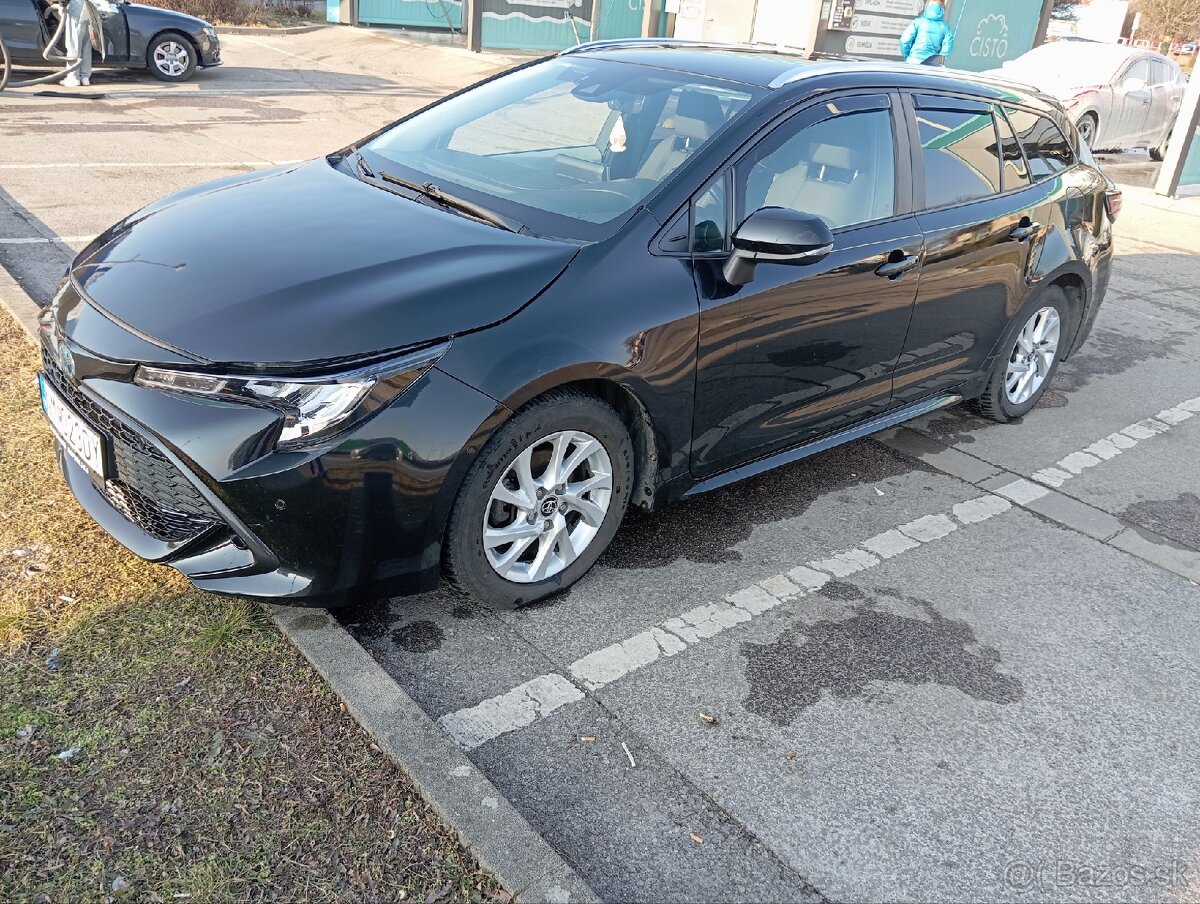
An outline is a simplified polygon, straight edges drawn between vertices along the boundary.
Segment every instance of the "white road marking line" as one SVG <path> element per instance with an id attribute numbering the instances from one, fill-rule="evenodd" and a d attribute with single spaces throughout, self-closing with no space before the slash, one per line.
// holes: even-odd
<path id="1" fill-rule="evenodd" d="M 997 494 L 1019 505 L 1026 505 L 1030 502 L 1049 494 L 1050 490 L 1046 487 L 1022 478 L 1016 480 L 997 489 Z"/>
<path id="2" fill-rule="evenodd" d="M 72 236 L 38 237 L 0 238 L 0 245 L 6 245 L 47 244 L 60 243 L 72 244 L 80 242 L 90 242 L 95 236 L 92 235 L 88 236 Z"/>
<path id="3" fill-rule="evenodd" d="M 897 528 L 900 532 L 923 543 L 938 539 L 947 535 L 955 530 L 956 526 L 950 518 L 943 514 L 937 514 L 922 517 Z"/>
<path id="4" fill-rule="evenodd" d="M 880 534 L 863 542 L 862 546 L 871 553 L 883 559 L 889 559 L 904 552 L 918 547 L 920 543 L 897 530 L 893 529 Z"/>
<path id="5" fill-rule="evenodd" d="M 960 525 L 978 524 L 1011 509 L 1011 503 L 997 495 L 989 494 L 954 505 L 951 515 L 939 514 L 926 516 L 868 539 L 863 544 L 767 578 L 718 601 L 695 607 L 637 634 L 581 657 L 564 670 L 587 690 L 598 690 L 662 659 L 672 657 L 697 644 L 786 603 L 819 589 L 831 580 L 874 567 L 882 561 L 948 536 Z M 529 725 L 560 708 L 583 699 L 584 695 L 565 675 L 555 672 L 537 677 L 505 693 L 441 717 L 438 721 L 462 749 L 469 750 Z"/>
<path id="6" fill-rule="evenodd" d="M 489 699 L 475 706 L 443 716 L 439 721 L 442 727 L 460 747 L 468 751 L 500 735 L 526 726 L 567 704 L 583 699 L 583 693 L 565 677 L 557 674 L 546 674 L 530 680 L 501 695 Z"/>
<path id="7" fill-rule="evenodd" d="M 1066 481 L 1088 469 L 1117 456 L 1141 442 L 1167 432 L 1174 426 L 1187 420 L 1200 411 L 1200 396 L 1182 402 L 1160 412 L 1154 417 L 1141 420 L 1062 458 L 1053 466 L 1040 469 L 1031 475 L 1032 480 L 1053 488 L 1061 487 Z M 1021 504 L 1039 497 L 1030 495 L 1024 481 L 1017 481 L 996 491 L 1000 494 Z M 1018 498 L 1005 491 L 1011 489 L 1014 493 L 1023 494 L 1026 498 Z"/>
<path id="8" fill-rule="evenodd" d="M 280 54 L 288 56 L 311 63 L 320 65 L 321 61 L 286 50 L 272 45 L 265 42 L 253 39 L 244 35 L 229 36 L 236 37 L 238 41 L 253 44 Z"/>

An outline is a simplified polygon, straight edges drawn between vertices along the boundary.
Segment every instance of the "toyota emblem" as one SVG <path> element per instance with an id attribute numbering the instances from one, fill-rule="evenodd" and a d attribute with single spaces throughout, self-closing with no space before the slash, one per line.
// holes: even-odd
<path id="1" fill-rule="evenodd" d="M 76 368 L 74 356 L 69 347 L 64 343 L 60 345 L 58 352 L 59 360 L 66 375 L 71 379 L 75 379 Z"/>

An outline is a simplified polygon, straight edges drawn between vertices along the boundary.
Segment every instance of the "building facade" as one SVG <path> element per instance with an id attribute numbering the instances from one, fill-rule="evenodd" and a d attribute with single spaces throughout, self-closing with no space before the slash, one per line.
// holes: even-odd
<path id="1" fill-rule="evenodd" d="M 347 24 L 395 25 L 461 34 L 470 13 L 470 4 L 477 3 L 482 47 L 558 50 L 584 41 L 643 36 L 661 36 L 811 49 L 822 53 L 898 60 L 900 36 L 911 20 L 923 10 L 925 0 L 328 0 L 328 20 Z M 994 68 L 1028 50 L 1043 37 L 1053 0 L 949 0 L 947 18 L 956 35 L 955 49 L 947 63 L 952 67 L 976 71 Z"/>

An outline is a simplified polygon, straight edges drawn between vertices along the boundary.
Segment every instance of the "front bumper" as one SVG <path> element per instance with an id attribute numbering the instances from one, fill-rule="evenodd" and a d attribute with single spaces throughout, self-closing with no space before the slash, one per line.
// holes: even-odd
<path id="1" fill-rule="evenodd" d="M 219 38 L 202 32 L 194 36 L 199 52 L 199 66 L 206 68 L 222 65 L 220 42 Z"/>
<path id="2" fill-rule="evenodd" d="M 244 405 L 202 403 L 112 378 L 69 379 L 56 365 L 56 356 L 44 346 L 43 363 L 47 380 L 82 417 L 105 436 L 110 477 L 99 485 L 60 447 L 59 463 L 69 488 L 92 517 L 135 555 L 176 568 L 202 590 L 317 605 L 334 604 L 362 593 L 412 593 L 436 587 L 440 570 L 442 533 L 455 492 L 476 452 L 505 414 L 493 400 L 436 369 L 430 370 L 399 399 L 327 446 L 307 452 L 271 453 L 262 440 L 275 418 L 270 412 Z"/>

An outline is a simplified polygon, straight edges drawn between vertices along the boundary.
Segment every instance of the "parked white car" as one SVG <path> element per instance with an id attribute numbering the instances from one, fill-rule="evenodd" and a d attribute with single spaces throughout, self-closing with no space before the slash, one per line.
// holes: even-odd
<path id="1" fill-rule="evenodd" d="M 1076 123 L 1080 136 L 1095 150 L 1147 147 L 1153 160 L 1161 160 L 1181 105 L 1187 78 L 1175 62 L 1162 55 L 1134 47 L 1086 41 L 1061 41 L 1038 46 L 992 73 L 1035 87 L 1059 100 Z"/>

